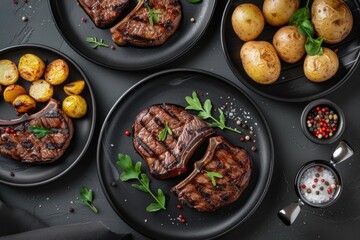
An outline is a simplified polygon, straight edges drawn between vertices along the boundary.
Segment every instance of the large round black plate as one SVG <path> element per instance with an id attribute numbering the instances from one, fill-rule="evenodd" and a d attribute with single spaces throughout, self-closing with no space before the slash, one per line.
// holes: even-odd
<path id="1" fill-rule="evenodd" d="M 158 239 L 207 239 L 219 236 L 245 221 L 254 211 L 258 207 L 264 196 L 270 183 L 273 167 L 273 146 L 270 132 L 263 116 L 253 101 L 240 89 L 235 85 L 219 76 L 201 71 L 182 69 L 174 69 L 149 76 L 134 86 L 123 95 L 119 99 L 109 113 L 104 123 L 99 137 L 97 153 L 98 171 L 103 189 L 114 210 L 131 226 L 147 236 Z M 164 191 L 167 199 L 167 210 L 148 214 L 145 209 L 153 200 L 146 194 L 131 187 L 131 183 L 118 181 L 118 176 L 121 171 L 116 165 L 118 153 L 130 154 L 134 162 L 143 161 L 142 171 L 149 175 L 148 167 L 135 151 L 132 144 L 132 138 L 125 135 L 124 131 L 131 128 L 136 115 L 141 111 L 153 104 L 164 103 L 170 103 L 186 106 L 185 97 L 191 95 L 192 91 L 196 91 L 203 102 L 207 98 L 211 99 L 214 109 L 222 106 L 226 106 L 227 111 L 231 112 L 227 121 L 228 126 L 236 127 L 235 117 L 241 117 L 243 122 L 247 121 L 248 128 L 244 131 L 242 136 L 233 132 L 217 130 L 217 133 L 223 135 L 235 145 L 243 147 L 249 151 L 253 159 L 253 175 L 248 187 L 237 201 L 230 205 L 209 214 L 185 207 L 180 210 L 175 207 L 179 203 L 176 197 L 170 193 L 170 188 L 180 182 L 185 176 L 167 180 L 157 180 L 151 177 L 151 189 L 160 188 Z M 252 128 L 255 134 L 250 136 L 257 141 L 240 142 L 240 137 L 244 137 Z M 205 144 L 202 149 L 196 153 L 189 165 L 192 166 L 193 162 L 200 159 L 204 153 Z M 188 220 L 185 224 L 176 219 L 180 213 Z M 253 152 L 249 149 L 254 145 L 258 148 L 258 152 Z M 117 182 L 117 186 L 113 186 L 112 182 Z"/>
<path id="2" fill-rule="evenodd" d="M 229 65 L 233 72 L 244 85 L 255 92 L 263 96 L 281 101 L 296 102 L 308 101 L 322 97 L 334 91 L 346 82 L 359 64 L 360 48 L 360 15 L 359 0 L 352 1 L 348 0 L 346 2 L 352 11 L 354 20 L 353 28 L 349 36 L 338 44 L 332 45 L 322 44 L 334 50 L 337 49 L 340 63 L 340 67 L 336 75 L 326 82 L 320 83 L 314 83 L 306 79 L 303 70 L 303 59 L 294 64 L 281 63 L 282 70 L 279 79 L 274 83 L 270 85 L 262 85 L 252 81 L 245 72 L 240 59 L 240 50 L 244 42 L 238 38 L 232 28 L 231 21 L 231 17 L 234 10 L 237 6 L 243 3 L 250 2 L 246 0 L 230 0 L 227 5 L 222 18 L 221 33 L 221 39 L 223 50 Z M 272 27 L 266 23 L 263 33 L 255 40 L 264 40 L 272 43 L 272 37 L 279 28 Z M 262 9 L 263 4 L 262 0 L 250 1 Z"/>
<path id="3" fill-rule="evenodd" d="M 212 17 L 217 1 L 203 1 L 198 4 L 191 4 L 185 0 L 181 0 L 183 11 L 183 16 L 181 24 L 179 28 L 173 36 L 162 46 L 149 48 L 141 48 L 128 46 L 126 47 L 116 47 L 116 50 L 100 47 L 93 50 L 84 38 L 94 36 L 99 39 L 102 38 L 104 42 L 110 45 L 116 45 L 111 38 L 111 34 L 109 29 L 100 29 L 96 27 L 83 10 L 75 0 L 67 1 L 49 0 L 52 15 L 60 32 L 68 43 L 71 46 L 84 57 L 100 65 L 114 69 L 131 70 L 148 69 L 161 66 L 179 57 L 191 48 L 200 38 L 205 31 Z M 88 18 L 87 22 L 82 22 L 81 17 Z M 196 19 L 195 24 L 190 21 L 191 17 Z M 137 1 L 130 0 L 133 6 Z"/>
<path id="4" fill-rule="evenodd" d="M 45 46 L 30 44 L 6 48 L 0 51 L 0 59 L 11 59 L 16 65 L 23 54 L 30 53 L 35 54 L 41 58 L 47 63 L 59 58 L 63 59 L 68 63 L 69 69 L 69 78 L 62 84 L 54 87 L 54 93 L 53 98 L 62 101 L 66 96 L 63 90 L 63 84 L 82 79 L 86 80 L 86 86 L 81 94 L 87 102 L 88 108 L 87 114 L 83 118 L 77 119 L 73 119 L 74 129 L 74 133 L 72 141 L 62 157 L 53 163 L 37 166 L 33 166 L 15 161 L 2 155 L 0 157 L 0 182 L 3 183 L 16 186 L 33 186 L 47 183 L 56 179 L 63 175 L 68 171 L 80 160 L 90 143 L 94 131 L 96 114 L 94 98 L 89 81 L 87 79 L 84 72 L 78 67 L 76 63 L 64 54 L 54 49 Z M 16 114 L 14 109 L 10 104 L 6 103 L 2 100 L 0 103 L 0 113 L 1 119 L 9 119 L 20 118 Z M 23 85 L 28 92 L 30 83 L 20 78 L 16 84 Z M 38 104 L 37 110 L 41 109 L 44 104 Z"/>

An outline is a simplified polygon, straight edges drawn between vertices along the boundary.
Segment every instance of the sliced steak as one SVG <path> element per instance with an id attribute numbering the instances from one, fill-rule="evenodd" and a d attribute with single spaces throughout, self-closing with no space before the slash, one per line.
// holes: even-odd
<path id="1" fill-rule="evenodd" d="M 147 163 L 150 169 L 150 173 L 156 178 L 161 179 L 165 179 L 177 176 L 187 171 L 186 165 L 193 153 L 200 145 L 204 141 L 214 134 L 214 130 L 206 123 L 197 117 L 189 113 L 182 107 L 169 104 L 161 104 L 159 105 L 154 105 L 144 110 L 137 115 L 133 128 L 134 132 L 133 143 L 136 150 L 144 159 Z M 166 125 L 171 129 L 173 135 L 167 134 L 165 141 L 159 141 L 159 135 Z"/>
<path id="2" fill-rule="evenodd" d="M 238 199 L 249 183 L 252 171 L 251 167 L 252 165 L 250 156 L 245 149 L 234 146 L 221 136 L 217 136 L 209 139 L 209 144 L 206 152 L 203 158 L 194 164 L 194 170 L 187 178 L 171 189 L 177 196 L 181 203 L 201 211 L 214 211 L 219 208 L 229 204 Z M 210 177 L 207 175 L 212 172 L 218 173 L 222 175 L 222 178 L 214 178 L 216 185 L 212 184 Z"/>
<path id="3" fill-rule="evenodd" d="M 114 26 L 123 15 L 127 9 L 129 5 L 129 0 L 78 0 L 80 5 L 88 15 L 97 27 L 101 28 L 105 28 Z"/>
<path id="4" fill-rule="evenodd" d="M 0 120 L 0 153 L 18 161 L 33 164 L 40 164 L 53 162 L 61 157 L 66 149 L 68 147 L 74 132 L 72 121 L 62 110 L 58 101 L 51 99 L 47 105 L 40 111 L 32 115 L 24 114 L 21 118 L 12 120 Z M 34 127 L 42 128 L 50 131 L 51 132 L 42 137 L 36 135 L 33 128 Z"/>
<path id="5" fill-rule="evenodd" d="M 182 9 L 179 0 L 139 0 L 137 6 L 122 20 L 118 24 L 111 28 L 112 37 L 113 41 L 119 45 L 123 45 L 130 44 L 135 46 L 146 47 L 156 46 L 164 44 L 167 39 L 172 35 L 173 35 L 180 25 L 182 14 Z M 149 9 L 152 10 L 157 17 L 152 17 L 152 25 L 149 19 Z"/>

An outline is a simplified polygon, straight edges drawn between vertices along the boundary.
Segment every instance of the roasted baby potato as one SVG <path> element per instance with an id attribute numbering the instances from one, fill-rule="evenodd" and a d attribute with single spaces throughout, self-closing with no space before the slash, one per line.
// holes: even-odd
<path id="1" fill-rule="evenodd" d="M 264 41 L 250 41 L 245 43 L 242 47 L 240 51 L 240 57 L 245 71 L 250 78 L 255 81 L 262 84 L 270 84 L 274 82 L 279 78 L 281 70 L 281 65 L 280 60 L 275 49 L 271 43 Z"/>
<path id="2" fill-rule="evenodd" d="M 63 89 L 67 95 L 77 95 L 81 94 L 85 86 L 85 81 L 83 80 L 79 80 L 72 82 L 65 85 Z"/>
<path id="3" fill-rule="evenodd" d="M 339 67 L 339 62 L 337 54 L 335 52 L 328 48 L 323 47 L 324 54 L 320 55 L 316 55 L 312 56 L 311 55 L 307 55 L 304 62 L 304 71 L 305 75 L 310 81 L 317 82 L 321 82 L 325 81 L 329 79 L 335 75 Z"/>
<path id="4" fill-rule="evenodd" d="M 274 26 L 282 26 L 288 23 L 292 15 L 299 7 L 300 1 L 298 0 L 265 0 L 263 6 L 262 11 L 266 22 L 271 25 Z"/>
<path id="5" fill-rule="evenodd" d="M 79 95 L 70 95 L 65 98 L 62 103 L 62 108 L 67 115 L 72 118 L 80 118 L 84 116 L 86 114 L 87 110 L 87 104 L 84 98 Z"/>
<path id="6" fill-rule="evenodd" d="M 244 41 L 248 41 L 256 39 L 260 35 L 263 30 L 265 22 L 261 11 L 256 5 L 247 3 L 243 4 L 237 6 L 234 11 L 232 15 L 232 26 L 234 31 L 239 38 Z"/>
<path id="7" fill-rule="evenodd" d="M 315 28 L 316 32 L 318 36 L 323 38 L 324 42 L 328 43 L 333 44 L 337 43 L 343 40 L 351 31 L 353 24 L 353 17 L 351 11 L 345 2 L 341 0 L 314 0 L 311 9 L 311 19 Z"/>
<path id="8" fill-rule="evenodd" d="M 25 88 L 19 85 L 15 84 L 11 85 L 10 85 L 5 88 L 4 91 L 3 95 L 5 102 L 12 104 L 15 98 L 20 95 L 26 94 L 26 92 Z"/>
<path id="9" fill-rule="evenodd" d="M 57 59 L 53 61 L 46 67 L 44 76 L 46 81 L 51 84 L 54 85 L 58 85 L 64 82 L 67 78 L 69 74 L 69 68 L 67 63 L 62 59 Z"/>
<path id="10" fill-rule="evenodd" d="M 24 95 L 20 95 L 15 98 L 12 104 L 18 113 L 27 113 L 32 111 L 36 109 L 36 101 L 28 95 L 26 94 L 22 94 Z"/>
<path id="11" fill-rule="evenodd" d="M 35 101 L 40 102 L 45 102 L 49 100 L 53 95 L 53 86 L 49 83 L 46 81 L 42 79 L 34 81 L 33 81 L 31 85 L 29 90 L 29 94 Z"/>
<path id="12" fill-rule="evenodd" d="M 4 59 L 5 60 L 0 60 L 0 84 L 8 86 L 9 85 L 16 83 L 19 77 L 19 74 L 18 69 L 15 63 L 10 60 Z"/>
<path id="13" fill-rule="evenodd" d="M 42 59 L 41 59 L 37 56 L 33 54 L 24 54 L 20 59 L 19 61 L 18 68 L 20 75 L 22 78 L 28 81 L 33 81 L 39 79 L 43 75 L 45 67 L 45 64 Z"/>
<path id="14" fill-rule="evenodd" d="M 277 51 L 280 58 L 284 61 L 290 63 L 294 63 L 300 60 L 304 56 L 305 52 L 305 48 L 304 46 L 306 41 L 306 37 L 300 34 L 297 27 L 293 26 L 284 26 L 278 30 L 275 34 L 273 38 L 273 45 Z"/>

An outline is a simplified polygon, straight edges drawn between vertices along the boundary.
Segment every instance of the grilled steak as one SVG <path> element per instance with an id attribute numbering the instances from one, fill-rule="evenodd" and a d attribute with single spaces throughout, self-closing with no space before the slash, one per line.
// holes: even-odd
<path id="1" fill-rule="evenodd" d="M 241 194 L 248 185 L 252 173 L 251 166 L 251 158 L 247 152 L 241 148 L 232 146 L 227 140 L 220 136 L 209 138 L 209 144 L 206 152 L 203 158 L 194 164 L 194 170 L 187 178 L 171 189 L 177 196 L 181 203 L 187 205 L 200 211 L 212 211 L 229 204 L 238 199 Z M 215 172 L 221 174 L 222 178 L 214 177 L 215 187 L 208 175 Z"/>
<path id="2" fill-rule="evenodd" d="M 186 165 L 193 153 L 200 145 L 204 141 L 214 134 L 214 130 L 196 116 L 189 113 L 182 107 L 169 104 L 162 104 L 158 105 L 154 105 L 144 110 L 137 115 L 133 128 L 134 132 L 133 143 L 136 150 L 145 160 L 150 168 L 150 172 L 155 178 L 164 179 L 174 177 L 186 172 L 187 169 Z M 166 125 L 171 129 L 173 135 L 167 134 L 164 141 L 159 140 L 159 135 Z"/>
<path id="3" fill-rule="evenodd" d="M 129 5 L 129 0 L 78 0 L 80 5 L 88 15 L 97 27 L 102 28 L 106 28 L 115 25 L 118 20 L 122 17 L 124 13 L 127 9 Z"/>
<path id="4" fill-rule="evenodd" d="M 118 24 L 111 28 L 112 37 L 113 41 L 119 45 L 125 45 L 128 43 L 135 46 L 145 47 L 162 45 L 171 35 L 173 35 L 178 28 L 180 24 L 182 13 L 182 9 L 179 0 L 139 0 L 137 6 L 122 20 Z M 148 14 L 151 10 L 153 14 Z"/>
<path id="5" fill-rule="evenodd" d="M 51 99 L 47 105 L 40 111 L 32 115 L 24 114 L 21 118 L 12 120 L 0 120 L 0 153 L 6 155 L 15 160 L 32 164 L 40 164 L 53 162 L 61 157 L 68 146 L 73 135 L 73 125 L 71 119 L 65 114 L 56 100 Z M 48 134 L 42 137 L 36 135 L 34 127 L 36 127 L 50 131 Z"/>

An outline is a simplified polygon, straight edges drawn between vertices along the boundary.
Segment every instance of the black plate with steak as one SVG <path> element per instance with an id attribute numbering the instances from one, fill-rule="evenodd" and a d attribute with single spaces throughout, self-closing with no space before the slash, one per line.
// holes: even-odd
<path id="1" fill-rule="evenodd" d="M 74 130 L 72 121 L 63 111 L 60 106 L 58 101 L 51 99 L 47 105 L 40 111 L 31 115 L 24 114 L 21 118 L 10 120 L 0 120 L 0 153 L 9 157 L 15 160 L 31 164 L 41 164 L 53 162 L 60 158 L 68 147 L 73 135 Z"/>
<path id="2" fill-rule="evenodd" d="M 112 37 L 113 41 L 119 45 L 123 45 L 130 44 L 135 46 L 146 47 L 156 46 L 164 44 L 169 37 L 174 34 L 180 25 L 182 14 L 182 8 L 179 0 L 139 0 L 137 6 L 122 20 L 118 24 L 111 28 Z"/>
<path id="3" fill-rule="evenodd" d="M 139 113 L 136 117 L 133 129 L 134 131 L 133 142 L 135 150 L 143 157 L 149 166 L 151 175 L 159 179 L 165 179 L 177 176 L 187 171 L 187 163 L 196 149 L 200 146 L 200 144 L 214 134 L 214 130 L 206 123 L 196 116 L 192 115 L 180 106 L 169 104 L 159 104 L 151 106 Z M 172 135 L 167 134 L 165 141 L 160 141 L 159 136 L 160 132 L 164 129 L 166 125 L 171 129 Z"/>
<path id="4" fill-rule="evenodd" d="M 116 24 L 118 20 L 122 17 L 124 13 L 127 9 L 129 5 L 129 0 L 78 0 L 80 5 L 88 15 L 97 27 L 104 28 L 111 27 Z"/>
<path id="5" fill-rule="evenodd" d="M 243 191 L 248 186 L 252 172 L 252 165 L 251 158 L 247 151 L 239 147 L 235 147 L 222 136 L 217 136 L 209 138 L 209 145 L 203 158 L 195 163 L 193 172 L 188 177 L 171 189 L 177 196 L 181 203 L 201 211 L 214 211 L 219 208 L 229 204 L 238 199 Z M 220 174 L 219 178 L 214 178 L 215 183 L 212 183 L 209 173 L 215 173 Z"/>

